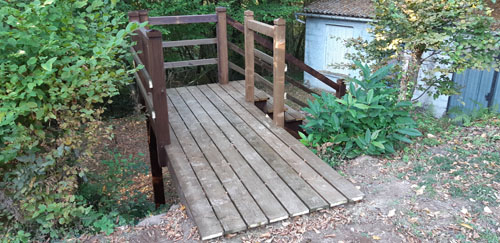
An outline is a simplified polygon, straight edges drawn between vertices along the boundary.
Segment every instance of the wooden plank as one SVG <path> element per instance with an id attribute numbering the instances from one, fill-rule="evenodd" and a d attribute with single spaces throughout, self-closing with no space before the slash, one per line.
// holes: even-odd
<path id="1" fill-rule="evenodd" d="M 256 102 L 257 101 L 267 101 L 270 97 L 268 94 L 263 91 L 259 89 L 255 89 L 255 93 L 254 93 Z M 244 95 L 245 89 L 244 84 L 244 80 L 240 80 L 242 81 L 233 81 L 229 83 L 232 86 L 237 87 L 238 91 L 243 95 Z"/>
<path id="2" fill-rule="evenodd" d="M 208 59 L 202 59 L 185 61 L 167 62 L 164 63 L 164 69 L 177 68 L 184 67 L 188 67 L 204 65 L 208 65 L 217 64 L 217 58 L 210 58 Z"/>
<path id="3" fill-rule="evenodd" d="M 265 53 L 257 49 L 254 49 L 254 56 L 261 60 L 262 61 L 271 65 L 272 65 L 273 61 L 273 58 Z M 227 43 L 229 48 L 242 56 L 244 56 L 244 50 L 239 47 L 236 44 L 229 42 Z"/>
<path id="4" fill-rule="evenodd" d="M 147 87 L 150 89 L 154 88 L 153 87 L 153 82 L 150 75 L 147 70 L 146 66 L 145 65 L 141 60 L 140 56 L 137 53 L 133 47 L 131 47 L 130 50 L 137 65 L 141 65 L 145 66 L 141 69 L 139 71 L 144 78 L 145 83 L 149 84 L 148 85 Z"/>
<path id="5" fill-rule="evenodd" d="M 276 27 L 257 21 L 252 19 L 247 22 L 248 26 L 248 28 L 252 30 L 270 37 L 273 37 L 274 35 L 274 28 Z"/>
<path id="6" fill-rule="evenodd" d="M 167 48 L 185 46 L 203 45 L 216 44 L 217 44 L 217 39 L 215 38 L 208 38 L 204 39 L 187 40 L 171 41 L 166 41 L 162 42 L 162 44 L 163 48 Z"/>
<path id="7" fill-rule="evenodd" d="M 212 208 L 188 161 L 186 156 L 182 150 L 176 136 L 175 132 L 170 127 L 171 139 L 171 145 L 164 146 L 169 156 L 169 167 L 172 167 L 171 173 L 174 173 L 179 189 L 179 193 L 183 195 L 193 220 L 197 226 L 202 240 L 205 240 L 221 236 L 223 235 L 223 229 Z"/>
<path id="8" fill-rule="evenodd" d="M 227 86 L 219 87 L 213 86 L 212 88 L 227 105 L 229 107 L 236 113 L 262 138 L 282 157 L 284 161 L 285 161 L 317 192 L 328 202 L 330 207 L 342 204 L 347 202 L 347 199 L 314 170 L 301 158 L 296 154 L 281 140 L 266 127 L 255 117 L 251 114 L 235 100 L 229 94 L 238 95 L 238 92 L 233 87 Z"/>
<path id="9" fill-rule="evenodd" d="M 229 73 L 228 64 L 228 54 L 227 37 L 226 8 L 222 7 L 217 7 L 216 12 L 218 20 L 216 29 L 217 35 L 218 70 L 218 79 L 219 83 L 223 84 L 227 84 L 229 80 L 228 71 Z"/>
<path id="10" fill-rule="evenodd" d="M 192 15 L 172 16 L 150 17 L 149 20 L 149 24 L 152 25 L 161 25 L 180 24 L 201 23 L 206 23 L 217 22 L 217 16 L 214 14 L 209 14 L 205 15 Z"/>
<path id="11" fill-rule="evenodd" d="M 253 105 L 246 103 L 239 95 L 232 93 L 228 93 L 236 100 L 269 129 L 303 159 L 317 172 L 321 175 L 340 192 L 350 201 L 358 201 L 363 199 L 364 194 L 360 191 L 351 183 L 339 174 L 329 166 L 295 138 L 287 132 L 283 130 L 271 125 L 271 120 L 267 117 L 265 117 L 259 109 Z"/>
<path id="12" fill-rule="evenodd" d="M 254 78 L 255 80 L 254 73 L 254 32 L 248 28 L 248 21 L 253 20 L 253 12 L 248 10 L 244 12 L 244 19 L 245 23 L 244 30 L 245 56 L 244 54 L 245 62 L 245 98 L 247 102 L 254 103 Z"/>
<path id="13" fill-rule="evenodd" d="M 232 233 L 246 229 L 246 225 L 232 202 L 211 166 L 205 157 L 204 153 L 200 149 L 186 126 L 185 121 L 183 121 L 179 115 L 179 113 L 186 113 L 190 112 L 187 107 L 179 106 L 178 103 L 184 102 L 177 96 L 171 98 L 169 103 L 175 102 L 174 107 L 170 104 L 170 123 L 185 154 L 204 190 L 207 197 L 210 202 L 215 213 L 221 223 L 225 233 Z M 170 95 L 175 95 L 174 92 L 170 92 Z"/>
<path id="14" fill-rule="evenodd" d="M 184 88 L 179 88 L 178 90 L 183 98 L 185 99 L 187 104 L 206 132 L 215 144 L 231 166 L 242 182 L 251 194 L 270 222 L 273 222 L 284 219 L 288 217 L 287 211 L 283 208 L 279 202 L 256 173 L 249 165 L 232 143 L 224 134 L 222 130 L 218 127 L 193 96 Z M 231 136 L 231 132 L 237 132 L 233 129 L 225 129 L 228 135 Z M 189 87 L 186 89 L 189 90 L 198 90 L 195 88 Z M 250 228 L 255 225 L 248 223 Z"/>
<path id="15" fill-rule="evenodd" d="M 336 90 L 339 89 L 338 85 L 327 77 L 311 67 L 306 64 L 289 53 L 285 53 L 285 59 L 287 62 L 296 66 L 300 69 L 310 74 L 314 77 Z M 257 34 L 254 38 L 257 43 L 270 50 L 272 50 L 273 46 L 271 42 L 263 37 L 258 35 Z M 232 18 L 228 17 L 227 22 L 236 29 L 241 32 L 243 32 L 243 25 Z"/>
<path id="16" fill-rule="evenodd" d="M 321 208 L 325 208 L 328 204 L 322 199 L 320 195 L 311 188 L 281 157 L 241 118 L 234 112 L 219 97 L 217 92 L 224 92 L 217 84 L 209 84 L 208 87 L 204 86 L 199 86 L 199 88 L 205 95 L 222 113 L 226 118 L 242 135 L 248 142 L 264 159 L 293 191 L 307 206 L 311 210 L 315 210 Z"/>
<path id="17" fill-rule="evenodd" d="M 285 87 L 285 31 L 286 29 L 285 20 L 281 18 L 274 20 L 273 43 L 273 121 L 276 126 L 284 127 L 285 117 L 284 111 Z"/>
<path id="18" fill-rule="evenodd" d="M 186 151 L 187 154 L 189 152 L 197 154 L 194 156 L 199 156 L 203 153 L 215 173 L 221 182 L 233 202 L 237 208 L 246 224 L 250 227 L 254 227 L 265 224 L 269 221 L 239 179 L 223 156 L 199 122 L 188 106 L 185 102 L 196 100 L 192 97 L 186 97 L 184 102 L 176 90 L 171 90 L 168 94 L 171 101 L 169 104 L 175 105 L 177 112 L 171 112 L 171 122 L 182 120 L 190 122 L 185 122 L 190 132 L 201 150 L 202 151 Z M 235 232 L 238 224 L 234 225 L 229 225 L 232 232 Z M 225 221 L 226 217 L 217 215 Z M 174 111 L 173 107 L 169 110 Z M 237 214 L 239 212 L 232 212 Z"/>
<path id="19" fill-rule="evenodd" d="M 254 73 L 254 80 L 256 80 L 258 81 L 267 87 L 271 89 L 272 89 L 272 83 L 269 82 L 269 81 L 258 74 L 256 73 Z M 243 75 L 245 75 L 245 70 L 237 65 L 231 62 L 229 62 L 229 68 L 230 68 L 235 71 Z"/>
<path id="20" fill-rule="evenodd" d="M 201 86 L 193 86 L 189 87 L 189 91 L 198 101 L 209 115 L 230 140 L 233 145 L 240 153 L 257 174 L 283 206 L 290 216 L 294 216 L 304 214 L 309 212 L 308 208 L 273 169 L 249 143 L 243 136 L 221 113 L 202 92 L 200 88 L 207 90 L 211 90 L 205 85 Z"/>

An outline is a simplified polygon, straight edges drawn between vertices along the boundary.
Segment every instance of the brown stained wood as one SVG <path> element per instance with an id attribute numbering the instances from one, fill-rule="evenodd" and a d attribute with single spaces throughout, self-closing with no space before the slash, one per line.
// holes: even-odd
<path id="1" fill-rule="evenodd" d="M 140 75 L 144 78 L 141 80 L 146 89 L 150 91 L 149 89 L 153 88 L 153 82 L 149 73 L 146 68 L 144 63 L 141 61 L 146 58 L 144 56 L 142 60 L 141 58 L 137 53 L 133 47 L 131 47 L 130 50 L 136 63 L 136 65 L 141 65 L 145 66 L 143 68 L 139 70 Z"/>
<path id="2" fill-rule="evenodd" d="M 285 79 L 285 32 L 286 28 L 284 19 L 274 19 L 273 44 L 273 123 L 278 126 L 284 127 L 284 121 L 285 117 L 284 110 L 285 89 L 284 85 Z"/>
<path id="3" fill-rule="evenodd" d="M 166 41 L 162 42 L 162 46 L 165 48 L 178 47 L 185 46 L 204 45 L 217 44 L 217 38 L 208 38 L 204 39 L 187 40 L 171 41 Z"/>
<path id="4" fill-rule="evenodd" d="M 226 12 L 226 8 L 222 7 L 216 7 L 217 20 L 218 18 L 216 31 L 217 33 L 217 42 L 218 64 L 218 79 L 219 83 L 223 84 L 227 84 L 229 80 L 228 71 L 229 73 L 228 62 L 228 57 L 227 24 L 226 20 L 227 16 Z"/>
<path id="5" fill-rule="evenodd" d="M 262 210 L 269 221 L 270 222 L 274 222 L 288 217 L 288 214 L 264 183 L 250 166 L 246 162 L 246 161 L 233 145 L 231 141 L 224 135 L 223 131 L 219 128 L 208 114 L 203 109 L 196 99 L 191 95 L 190 91 L 198 92 L 195 87 L 186 87 L 178 90 L 189 108 L 198 121 L 223 155 L 226 160 L 253 197 Z M 226 129 L 228 133 L 228 136 L 231 136 L 231 132 L 237 132 L 233 129 Z M 247 224 L 251 227 L 258 226 L 247 221 Z M 245 213 L 240 210 L 241 214 L 245 217 Z M 169 94 L 174 91 L 169 90 Z M 260 220 L 254 220 L 258 222 Z"/>
<path id="6" fill-rule="evenodd" d="M 201 23 L 206 23 L 217 22 L 217 16 L 214 14 L 208 14 L 206 15 L 192 15 L 174 16 L 149 17 L 149 24 L 152 25 L 161 25 L 180 24 Z"/>
<path id="7" fill-rule="evenodd" d="M 199 86 L 199 88 L 205 95 L 223 114 L 226 118 L 242 135 L 248 142 L 274 170 L 281 178 L 306 205 L 311 210 L 315 210 L 321 208 L 325 208 L 328 204 L 323 200 L 319 194 L 312 189 L 310 185 L 305 182 L 280 156 L 280 155 L 273 150 L 251 127 L 246 124 L 244 120 L 231 110 L 227 104 L 223 102 L 219 96 L 221 92 L 225 92 L 222 88 L 216 84 L 209 84 L 209 88 L 205 86 Z"/>
<path id="8" fill-rule="evenodd" d="M 351 183 L 346 179 L 340 175 L 295 138 L 287 132 L 283 130 L 271 125 L 271 120 L 263 115 L 261 111 L 256 107 L 247 103 L 238 95 L 232 94 L 233 98 L 237 101 L 259 120 L 278 137 L 284 142 L 298 155 L 303 159 L 317 172 L 322 176 L 341 193 L 350 201 L 358 201 L 363 199 L 364 194 L 360 191 Z"/>
<path id="9" fill-rule="evenodd" d="M 252 30 L 270 37 L 272 37 L 274 36 L 275 26 L 273 26 L 254 20 L 249 20 L 247 23 L 249 28 Z"/>
<path id="10" fill-rule="evenodd" d="M 165 62 L 163 65 L 164 69 L 178 68 L 183 67 L 188 67 L 204 65 L 211 65 L 219 63 L 217 58 L 210 58 L 208 59 L 203 59 L 193 60 L 183 61 L 169 62 Z"/>
<path id="11" fill-rule="evenodd" d="M 154 110 L 153 101 L 151 96 L 150 93 L 147 92 L 145 87 L 144 87 L 142 82 L 138 74 L 134 72 L 134 76 L 136 80 L 136 83 L 139 89 L 140 93 L 140 94 L 145 101 L 145 104 L 147 109 L 149 113 L 152 113 Z"/>
<path id="12" fill-rule="evenodd" d="M 262 61 L 271 65 L 272 65 L 273 61 L 273 58 L 265 53 L 257 49 L 254 49 L 254 56 L 261 60 Z M 239 47 L 235 44 L 230 42 L 228 42 L 228 46 L 229 48 L 242 56 L 244 56 L 244 50 Z"/>
<path id="13" fill-rule="evenodd" d="M 171 113 L 171 117 L 175 116 L 176 120 L 179 114 L 184 121 L 190 121 L 185 123 L 201 150 L 212 167 L 217 176 L 228 193 L 228 194 L 242 216 L 243 219 L 250 228 L 265 224 L 269 221 L 254 200 L 250 194 L 246 189 L 222 154 L 201 125 L 200 121 L 197 121 L 197 117 L 193 113 L 185 102 L 195 101 L 193 97 L 189 97 L 184 101 L 175 90 L 170 90 L 169 97 L 172 101 L 168 104 L 174 104 L 177 108 L 178 114 Z M 183 88 L 185 93 L 190 93 L 184 88 Z M 171 110 L 175 108 L 170 108 Z"/>
<path id="14" fill-rule="evenodd" d="M 170 129 L 172 137 L 171 138 L 171 144 L 166 146 L 165 149 L 169 156 L 169 164 L 170 170 L 179 189 L 178 191 L 184 199 L 187 207 L 188 208 L 193 220 L 197 226 L 202 240 L 205 240 L 221 236 L 223 235 L 223 229 L 210 204 L 190 165 L 188 160 L 177 139 L 175 132 L 171 129 Z"/>
<path id="15" fill-rule="evenodd" d="M 290 216 L 300 215 L 309 212 L 308 208 L 273 169 L 243 136 L 227 119 L 216 107 L 201 90 L 207 91 L 211 89 L 207 86 L 202 86 L 194 86 L 190 89 L 191 93 L 198 101 L 209 115 L 225 134 L 251 167 L 258 174 L 260 179 L 265 183 L 274 195 L 280 202 L 287 211 Z"/>
<path id="16" fill-rule="evenodd" d="M 242 106 L 235 100 L 230 95 L 238 96 L 238 91 L 229 86 L 223 86 L 218 89 L 217 93 L 226 104 L 236 113 L 258 134 L 284 159 L 306 182 L 328 202 L 330 207 L 342 204 L 347 202 L 347 199 L 340 193 L 321 176 L 315 171 L 301 158 L 290 149 L 287 144 L 282 141 L 266 127 L 257 118 L 252 115 Z"/>
<path id="17" fill-rule="evenodd" d="M 163 60 L 162 35 L 160 31 L 156 30 L 148 30 L 147 33 L 148 38 L 147 53 L 146 57 L 147 59 L 147 65 L 146 67 L 151 76 L 153 83 L 154 89 L 151 90 L 152 92 L 153 105 L 156 117 L 152 117 L 154 121 L 154 130 L 156 134 L 157 144 L 160 147 L 170 144 L 170 136 L 168 126 L 168 109 L 166 95 L 166 81 L 165 72 L 163 68 Z M 167 156 L 164 149 L 158 149 L 158 158 L 161 166 L 166 166 L 167 162 Z"/>
<path id="18" fill-rule="evenodd" d="M 140 10 L 138 11 L 139 17 L 139 22 L 141 23 L 149 21 L 148 10 Z M 147 26 L 143 27 L 146 29 L 149 29 L 149 27 Z"/>
<path id="19" fill-rule="evenodd" d="M 147 122 L 148 143 L 150 159 L 150 165 L 151 171 L 152 181 L 154 196 L 154 201 L 157 209 L 161 205 L 165 203 L 164 183 L 162 169 L 159 162 L 158 153 L 158 149 L 163 150 L 163 147 L 157 147 L 157 139 L 155 133 L 149 120 Z"/>
<path id="20" fill-rule="evenodd" d="M 270 98 L 268 94 L 263 91 L 259 89 L 255 89 L 255 101 L 266 101 Z M 232 81 L 228 83 L 231 84 L 229 85 L 238 87 L 238 90 L 243 96 L 245 91 L 244 86 L 244 80 L 240 80 L 242 81 Z"/>
<path id="21" fill-rule="evenodd" d="M 252 11 L 248 10 L 244 12 L 245 17 L 244 18 L 245 23 L 244 30 L 245 55 L 245 99 L 247 102 L 254 103 L 254 78 L 255 80 L 254 73 L 254 33 L 248 26 L 248 21 L 252 21 L 254 17 Z"/>
<path id="22" fill-rule="evenodd" d="M 195 140 L 186 126 L 185 121 L 182 120 L 179 113 L 185 113 L 189 112 L 186 107 L 176 106 L 183 101 L 179 100 L 179 96 L 169 92 L 172 96 L 170 99 L 175 101 L 176 109 L 170 104 L 170 123 L 177 136 L 177 139 L 183 149 L 194 172 L 204 190 L 207 197 L 211 204 L 214 211 L 222 225 L 225 233 L 232 233 L 246 229 L 246 225 L 225 190 L 211 166 Z"/>
<path id="23" fill-rule="evenodd" d="M 336 97 L 338 98 L 342 98 L 346 93 L 346 85 L 344 81 L 344 79 L 337 79 L 337 84 L 339 85 L 339 89 L 336 92 Z"/>
<path id="24" fill-rule="evenodd" d="M 327 77 L 306 64 L 289 53 L 285 53 L 285 58 L 288 63 L 296 66 L 303 71 L 304 71 L 336 90 L 339 89 L 338 85 Z M 254 38 L 257 43 L 270 50 L 272 50 L 273 46 L 271 42 L 263 37 L 258 35 L 257 34 Z M 243 25 L 232 18 L 228 17 L 226 22 L 239 31 L 243 33 L 244 31 Z"/>

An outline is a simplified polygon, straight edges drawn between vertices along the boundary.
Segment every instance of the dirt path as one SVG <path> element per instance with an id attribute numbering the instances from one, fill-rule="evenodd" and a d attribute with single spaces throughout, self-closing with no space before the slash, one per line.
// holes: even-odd
<path id="1" fill-rule="evenodd" d="M 498 193 L 500 186 L 496 178 L 500 178 L 500 157 L 497 152 L 500 148 L 500 127 L 491 127 L 473 128 L 468 134 L 470 141 L 476 141 L 480 138 L 486 138 L 482 143 L 458 143 L 459 147 L 467 148 L 472 151 L 488 152 L 489 159 L 480 159 L 480 166 L 472 164 L 479 155 L 472 153 L 457 158 L 453 153 L 449 141 L 466 138 L 449 134 L 442 138 L 432 135 L 432 139 L 440 142 L 427 145 L 429 139 L 425 138 L 405 152 L 394 155 L 392 159 L 363 156 L 344 164 L 339 170 L 365 193 L 366 197 L 362 202 L 337 207 L 286 220 L 213 240 L 213 242 L 445 242 L 498 242 L 500 235 L 500 198 Z M 150 217 L 137 226 L 118 228 L 112 235 L 92 237 L 87 241 L 136 242 L 195 242 L 200 240 L 194 223 L 187 217 L 184 206 L 175 205 L 166 214 Z M 144 135 L 137 127 L 145 127 L 144 121 L 118 123 L 122 130 L 130 132 L 134 130 L 141 134 L 127 145 L 135 149 L 146 149 Z M 485 172 L 477 183 L 484 186 L 483 191 L 479 190 L 477 195 L 464 193 L 478 184 L 465 185 L 462 194 L 457 194 L 449 188 L 464 186 L 463 180 L 476 180 L 477 172 Z M 464 170 L 457 182 L 455 172 Z M 167 185 L 168 193 L 173 196 L 173 187 Z M 116 137 L 117 142 L 128 143 L 120 140 L 122 136 L 118 133 Z M 469 163 L 470 167 L 463 166 L 457 162 Z M 449 164 L 442 158 L 453 158 Z M 166 184 L 171 185 L 166 172 Z M 451 176 L 451 182 L 445 179 Z"/>

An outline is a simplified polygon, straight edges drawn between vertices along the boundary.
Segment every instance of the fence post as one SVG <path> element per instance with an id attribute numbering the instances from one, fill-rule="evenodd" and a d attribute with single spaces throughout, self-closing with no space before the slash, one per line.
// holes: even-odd
<path id="1" fill-rule="evenodd" d="M 285 90 L 284 92 L 285 84 L 285 32 L 286 28 L 285 24 L 285 20 L 280 18 L 275 20 L 274 21 L 273 53 L 273 123 L 278 126 L 284 127 L 284 100 Z"/>
<path id="2" fill-rule="evenodd" d="M 344 79 L 337 79 L 338 89 L 336 92 L 336 97 L 338 98 L 342 98 L 346 93 L 346 85 L 344 81 Z"/>
<path id="3" fill-rule="evenodd" d="M 139 17 L 139 22 L 142 23 L 148 21 L 149 21 L 148 10 L 140 10 L 138 11 Z M 144 28 L 149 29 L 149 27 L 147 26 Z"/>
<path id="4" fill-rule="evenodd" d="M 244 18 L 244 27 L 245 49 L 245 101 L 254 103 L 254 31 L 248 28 L 248 21 L 254 19 L 253 11 L 248 10 L 244 12 L 245 17 Z"/>
<path id="5" fill-rule="evenodd" d="M 222 7 L 216 7 L 217 21 L 217 41 L 218 63 L 218 79 L 220 84 L 228 84 L 228 56 L 227 37 L 227 33 L 226 8 Z"/>

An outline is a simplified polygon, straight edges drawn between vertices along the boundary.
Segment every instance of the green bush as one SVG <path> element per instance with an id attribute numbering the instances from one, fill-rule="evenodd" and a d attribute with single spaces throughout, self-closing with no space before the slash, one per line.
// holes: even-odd
<path id="1" fill-rule="evenodd" d="M 114 10 L 116 0 L 20 0 L 12 1 L 0 0 L 0 78 L 2 86 L 0 92 L 0 239 L 29 238 L 39 240 L 56 239 L 98 229 L 83 224 L 83 219 L 94 210 L 74 194 L 78 185 L 78 178 L 84 175 L 85 169 L 80 167 L 78 162 L 90 155 L 90 149 L 97 139 L 97 134 L 102 134 L 99 117 L 103 110 L 95 105 L 117 94 L 120 87 L 131 81 L 131 70 L 124 59 L 128 57 L 129 35 L 139 25 L 130 23 L 125 29 L 126 14 Z"/>
<path id="2" fill-rule="evenodd" d="M 386 66 L 372 73 L 368 66 L 357 62 L 356 64 L 362 71 L 362 80 L 351 78 L 347 94 L 341 100 L 331 94 L 323 92 L 321 96 L 315 95 L 315 101 L 308 101 L 309 107 L 302 109 L 308 113 L 307 122 L 303 127 L 307 135 L 300 133 L 302 143 L 313 148 L 317 152 L 334 154 L 335 156 L 352 158 L 362 154 L 376 155 L 394 152 L 401 142 L 411 143 L 410 137 L 421 136 L 420 132 L 415 129 L 416 124 L 410 116 L 408 109 L 413 105 L 408 101 L 398 102 L 397 98 L 398 90 L 388 86 L 384 80 L 388 74 L 390 66 Z"/>

